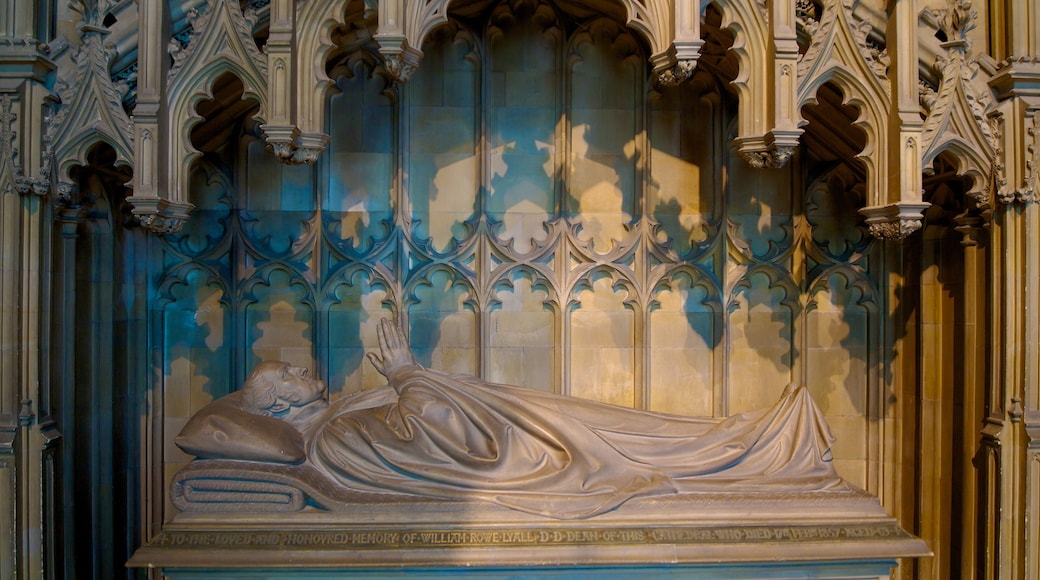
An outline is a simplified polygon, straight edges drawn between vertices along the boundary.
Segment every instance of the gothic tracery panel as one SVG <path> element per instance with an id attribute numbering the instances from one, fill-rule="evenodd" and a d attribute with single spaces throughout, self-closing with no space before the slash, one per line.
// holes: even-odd
<path id="1" fill-rule="evenodd" d="M 279 165 L 261 141 L 247 134 L 225 150 L 209 153 L 194 166 L 192 201 L 199 213 L 180 234 L 165 237 L 157 282 L 187 271 L 205 272 L 222 291 L 197 299 L 219 304 L 223 329 L 212 349 L 237 384 L 259 359 L 276 358 L 317 368 L 334 398 L 382 384 L 363 354 L 377 349 L 374 328 L 380 318 L 399 317 L 421 365 L 624 405 L 692 415 L 723 415 L 771 405 L 791 380 L 815 383 L 844 446 L 835 449 L 842 470 L 856 482 L 865 482 L 869 375 L 878 308 L 866 259 L 871 247 L 855 208 L 864 194 L 856 179 L 838 169 L 800 193 L 798 164 L 780 170 L 750 171 L 729 146 L 725 128 L 734 126 L 725 95 L 705 81 L 664 88 L 650 84 L 645 46 L 621 24 L 602 18 L 585 18 L 533 0 L 499 5 L 480 21 L 452 21 L 428 34 L 422 65 L 407 85 L 390 86 L 372 47 L 360 42 L 329 69 L 339 75 L 327 101 L 329 146 L 319 165 Z M 163 358 L 177 362 L 184 319 L 169 318 Z"/>

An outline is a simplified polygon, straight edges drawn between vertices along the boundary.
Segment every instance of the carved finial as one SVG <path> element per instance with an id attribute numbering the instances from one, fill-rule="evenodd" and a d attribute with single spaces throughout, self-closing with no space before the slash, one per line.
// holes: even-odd
<path id="1" fill-rule="evenodd" d="M 966 51 L 971 47 L 967 34 L 977 26 L 977 12 L 971 9 L 971 0 L 948 0 L 948 9 L 936 9 L 932 11 L 936 17 L 937 23 L 946 38 L 944 46 L 948 48 L 954 48 Z"/>

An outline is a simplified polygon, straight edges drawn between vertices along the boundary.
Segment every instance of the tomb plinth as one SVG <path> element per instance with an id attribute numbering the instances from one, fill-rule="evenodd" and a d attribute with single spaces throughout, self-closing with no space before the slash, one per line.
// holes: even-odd
<path id="1" fill-rule="evenodd" d="M 582 520 L 557 520 L 511 510 L 485 502 L 447 501 L 407 498 L 358 503 L 354 509 L 334 513 L 307 508 L 291 514 L 185 512 L 178 514 L 129 561 L 131 567 L 159 568 L 172 579 L 235 577 L 278 578 L 372 577 L 470 575 L 486 578 L 535 578 L 583 575 L 609 578 L 643 576 L 697 578 L 888 578 L 898 559 L 931 555 L 925 544 L 905 531 L 882 509 L 877 499 L 860 489 L 817 492 L 710 492 L 635 499 L 606 514 Z"/>

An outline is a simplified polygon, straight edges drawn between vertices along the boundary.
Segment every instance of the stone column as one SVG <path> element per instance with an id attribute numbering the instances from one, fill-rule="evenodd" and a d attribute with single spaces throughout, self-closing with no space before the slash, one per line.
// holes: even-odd
<path id="1" fill-rule="evenodd" d="M 993 252 L 991 275 L 994 287 L 1003 288 L 1004 301 L 994 300 L 991 309 L 996 342 L 992 355 L 992 389 L 983 440 L 993 440 L 1000 448 L 1000 493 L 988 501 L 999 502 L 999 520 L 988 524 L 997 529 L 994 561 L 986 563 L 999 579 L 1040 577 L 1040 532 L 1035 524 L 1040 514 L 1040 370 L 1040 319 L 1036 318 L 1040 302 L 1040 208 L 1036 205 L 1040 154 L 1040 27 L 1034 0 L 1008 0 L 990 8 L 990 21 L 995 57 L 1004 58 L 990 83 L 999 100 L 1003 130 L 1004 164 L 998 168 L 995 217 L 1004 223 L 1000 231 L 1003 252 Z"/>
<path id="2" fill-rule="evenodd" d="M 43 151 L 44 101 L 51 95 L 46 87 L 47 76 L 55 67 L 45 56 L 44 39 L 37 38 L 39 13 L 34 2 L 7 2 L 0 11 L 0 66 L 6 74 L 0 80 L 0 578 L 42 578 L 44 571 L 43 453 L 57 437 L 41 430 L 41 385 L 41 285 L 49 229 L 43 196 L 47 191 Z"/>

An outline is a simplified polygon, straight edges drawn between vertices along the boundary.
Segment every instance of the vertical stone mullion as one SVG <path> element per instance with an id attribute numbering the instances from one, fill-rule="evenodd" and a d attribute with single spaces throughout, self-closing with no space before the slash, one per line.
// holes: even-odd
<path id="1" fill-rule="evenodd" d="M 60 230 L 61 240 L 56 253 L 55 266 L 61 269 L 57 274 L 54 296 L 57 319 L 54 329 L 55 355 L 53 362 L 58 415 L 62 423 L 63 433 L 61 466 L 62 474 L 60 496 L 63 505 L 61 522 L 64 530 L 74 530 L 75 482 L 71 475 L 75 470 L 77 459 L 74 454 L 75 432 L 73 428 L 74 406 L 76 393 L 74 348 L 76 300 L 75 267 L 78 230 L 83 219 L 83 210 L 79 208 L 61 208 L 58 213 L 57 219 Z M 73 576 L 75 559 L 74 542 L 62 542 L 64 569 L 66 576 Z"/>

